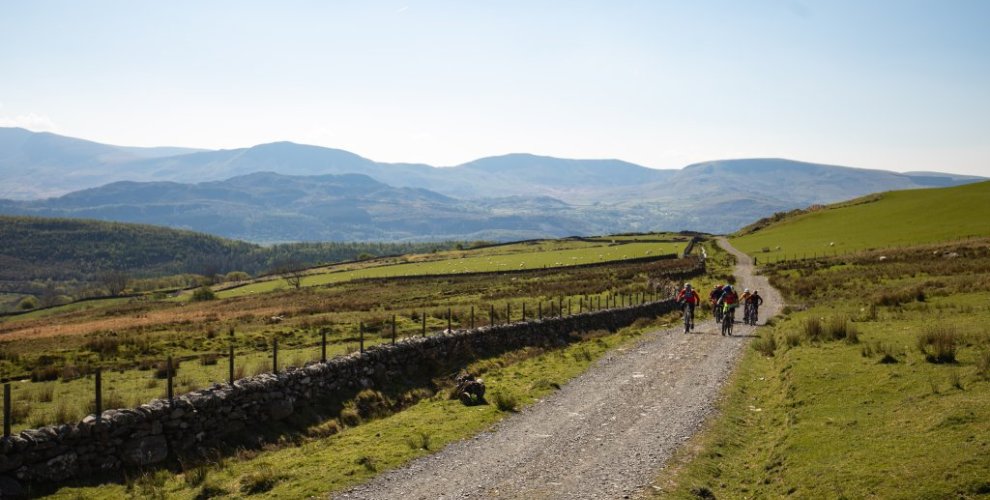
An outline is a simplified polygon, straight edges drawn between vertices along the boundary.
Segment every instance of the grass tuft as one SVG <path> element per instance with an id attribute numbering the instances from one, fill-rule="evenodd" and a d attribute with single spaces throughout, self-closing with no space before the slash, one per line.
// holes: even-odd
<path id="1" fill-rule="evenodd" d="M 762 336 L 754 341 L 752 344 L 753 349 L 767 357 L 773 357 L 777 347 L 777 343 L 773 334 L 771 333 Z"/>
<path id="2" fill-rule="evenodd" d="M 956 353 L 959 342 L 959 333 L 952 327 L 941 323 L 929 325 L 918 335 L 918 348 L 924 354 L 927 361 L 933 363 L 939 364 L 946 363 L 954 363 L 956 360 Z"/>
<path id="3" fill-rule="evenodd" d="M 273 488 L 281 481 L 287 477 L 276 473 L 272 467 L 268 465 L 260 465 L 253 471 L 243 476 L 240 481 L 240 492 L 246 494 L 254 494 L 263 493 L 269 491 Z"/>
<path id="4" fill-rule="evenodd" d="M 519 405 L 519 397 L 514 393 L 505 389 L 493 392 L 492 397 L 492 401 L 498 410 L 504 412 L 516 412 Z"/>

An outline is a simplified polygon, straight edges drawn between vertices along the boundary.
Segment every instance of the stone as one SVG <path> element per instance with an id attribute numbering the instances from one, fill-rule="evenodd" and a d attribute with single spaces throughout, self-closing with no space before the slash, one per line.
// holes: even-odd
<path id="1" fill-rule="evenodd" d="M 0 455 L 0 473 L 3 473 L 14 470 L 21 466 L 23 461 L 23 457 L 19 454 L 9 455 L 3 454 L 5 455 Z"/>
<path id="2" fill-rule="evenodd" d="M 292 414 L 294 410 L 294 406 L 291 400 L 282 398 L 284 399 L 276 399 L 270 402 L 268 406 L 268 412 L 272 420 L 280 420 L 287 417 Z"/>
<path id="3" fill-rule="evenodd" d="M 0 498 L 18 498 L 25 497 L 26 493 L 24 489 L 18 481 L 8 476 L 0 476 Z"/>
<path id="4" fill-rule="evenodd" d="M 35 474 L 39 479 L 54 481 L 62 481 L 75 475 L 78 468 L 78 455 L 74 452 L 69 452 L 50 459 L 42 466 L 36 469 Z"/>
<path id="5" fill-rule="evenodd" d="M 130 465 L 143 466 L 151 465 L 163 461 L 168 455 L 168 445 L 164 436 L 160 435 L 155 435 L 133 440 L 125 443 L 121 451 L 121 456 L 124 461 Z"/>

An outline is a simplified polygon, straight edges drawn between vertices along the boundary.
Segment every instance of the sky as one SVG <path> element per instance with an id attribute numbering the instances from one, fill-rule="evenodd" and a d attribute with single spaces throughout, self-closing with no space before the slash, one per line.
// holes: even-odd
<path id="1" fill-rule="evenodd" d="M 298 1 L 4 0 L 0 2 L 0 126 L 16 126 L 125 146 L 176 146 L 230 149 L 283 140 L 344 149 L 377 161 L 455 165 L 486 156 L 523 152 L 569 158 L 617 158 L 654 168 L 679 168 L 695 162 L 733 158 L 772 157 L 894 171 L 939 171 L 990 176 L 990 0 L 513 1 Z"/>

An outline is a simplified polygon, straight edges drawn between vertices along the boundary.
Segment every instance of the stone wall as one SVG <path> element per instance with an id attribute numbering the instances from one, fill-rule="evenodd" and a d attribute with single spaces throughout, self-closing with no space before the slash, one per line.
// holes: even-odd
<path id="1" fill-rule="evenodd" d="M 223 443 L 225 438 L 285 418 L 317 397 L 351 398 L 363 389 L 406 378 L 414 371 L 427 369 L 439 360 L 488 356 L 525 346 L 562 344 L 573 341 L 578 332 L 626 327 L 642 317 L 653 317 L 673 311 L 677 307 L 671 299 L 640 305 L 563 317 L 458 331 L 449 334 L 404 339 L 396 344 L 376 346 L 364 351 L 276 374 L 264 374 L 236 381 L 233 385 L 223 383 L 168 400 L 156 400 L 137 408 L 104 411 L 99 420 L 92 414 L 76 425 L 61 425 L 23 431 L 8 438 L 0 438 L 0 496 L 14 496 L 27 484 L 51 484 L 71 479 L 115 472 L 132 467 L 147 467 L 210 450 Z"/>

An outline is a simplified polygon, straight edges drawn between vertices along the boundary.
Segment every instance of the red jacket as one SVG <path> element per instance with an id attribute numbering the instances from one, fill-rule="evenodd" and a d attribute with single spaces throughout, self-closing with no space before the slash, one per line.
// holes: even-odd
<path id="1" fill-rule="evenodd" d="M 677 297 L 677 302 L 686 302 L 695 305 L 699 303 L 700 299 L 696 291 L 692 289 L 693 290 L 682 289 L 679 293 Z"/>

